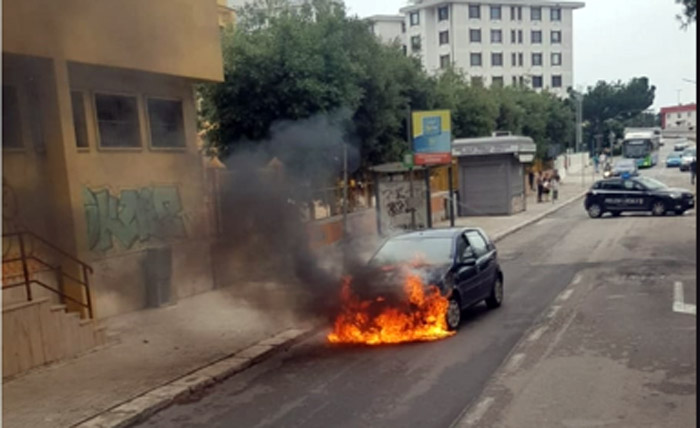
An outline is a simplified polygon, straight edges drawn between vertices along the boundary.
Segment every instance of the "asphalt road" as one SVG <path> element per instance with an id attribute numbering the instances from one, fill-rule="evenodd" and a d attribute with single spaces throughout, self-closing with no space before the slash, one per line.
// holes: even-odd
<path id="1" fill-rule="evenodd" d="M 695 212 L 660 218 L 640 215 L 590 220 L 580 202 L 574 204 L 501 241 L 497 247 L 505 276 L 505 303 L 500 309 L 487 310 L 483 304 L 466 311 L 459 334 L 438 342 L 379 347 L 331 346 L 324 341 L 325 333 L 319 334 L 214 387 L 196 401 L 173 406 L 155 415 L 141 426 L 154 427 L 448 427 L 460 420 L 465 410 L 479 399 L 484 389 L 525 333 L 548 312 L 553 301 L 572 281 L 579 271 L 604 277 L 612 272 L 631 278 L 653 275 L 681 276 L 695 284 Z M 663 168 L 667 146 L 660 159 L 662 165 L 644 172 L 675 185 L 689 186 L 689 174 Z M 610 326 L 635 316 L 658 317 L 662 322 L 667 314 L 644 313 L 644 304 L 640 309 L 628 308 L 633 314 L 608 314 Z M 649 352 L 659 352 L 654 344 L 645 342 Z M 608 324 L 602 323 L 597 327 L 606 330 Z M 694 293 L 688 292 L 688 299 L 694 299 Z M 668 355 L 660 351 L 658 358 Z"/>

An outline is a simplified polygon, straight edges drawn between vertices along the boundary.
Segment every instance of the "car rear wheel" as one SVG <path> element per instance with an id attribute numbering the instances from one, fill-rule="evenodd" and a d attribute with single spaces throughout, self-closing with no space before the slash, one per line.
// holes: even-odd
<path id="1" fill-rule="evenodd" d="M 503 280 L 498 276 L 494 282 L 491 294 L 485 301 L 487 307 L 493 309 L 501 306 L 503 299 L 504 292 L 503 287 Z"/>
<path id="2" fill-rule="evenodd" d="M 596 203 L 592 203 L 589 207 L 587 211 L 588 213 L 591 218 L 598 218 L 602 215 L 603 211 L 601 206 Z"/>
<path id="3" fill-rule="evenodd" d="M 453 295 L 449 300 L 447 312 L 445 316 L 448 330 L 454 331 L 458 329 L 461 321 L 461 316 L 462 312 L 460 303 Z"/>
<path id="4" fill-rule="evenodd" d="M 652 205 L 652 211 L 653 215 L 658 216 L 663 216 L 666 212 L 666 207 L 663 201 L 658 201 L 657 199 Z"/>

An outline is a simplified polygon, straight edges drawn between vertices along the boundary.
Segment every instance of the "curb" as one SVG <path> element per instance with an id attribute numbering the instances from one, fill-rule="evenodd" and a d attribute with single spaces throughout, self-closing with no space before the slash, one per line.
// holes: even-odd
<path id="1" fill-rule="evenodd" d="M 262 361 L 277 352 L 285 349 L 317 332 L 317 328 L 302 329 L 289 329 L 215 362 L 176 379 L 168 383 L 115 406 L 73 426 L 73 428 L 125 428 L 143 421 L 154 414 L 178 401 L 193 395 L 212 385 L 236 374 Z"/>
<path id="2" fill-rule="evenodd" d="M 492 239 L 493 242 L 497 242 L 531 224 L 536 222 L 573 203 L 585 196 L 588 191 L 587 189 L 579 194 L 545 211 L 544 212 L 511 227 L 502 232 L 496 234 Z"/>

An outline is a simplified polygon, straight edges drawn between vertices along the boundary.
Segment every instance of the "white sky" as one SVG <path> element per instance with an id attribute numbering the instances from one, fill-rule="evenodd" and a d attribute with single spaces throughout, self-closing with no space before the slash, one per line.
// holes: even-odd
<path id="1" fill-rule="evenodd" d="M 618 80 L 626 81 L 635 76 L 647 76 L 656 88 L 656 96 L 653 108 L 678 104 L 679 95 L 682 103 L 696 102 L 696 86 L 681 79 L 696 80 L 696 24 L 682 31 L 675 17 L 682 8 L 672 0 L 584 0 L 586 7 L 574 11 L 574 87 L 592 85 L 599 80 Z M 376 14 L 396 14 L 401 7 L 407 4 L 407 0 L 345 0 L 349 13 L 364 17 Z"/>

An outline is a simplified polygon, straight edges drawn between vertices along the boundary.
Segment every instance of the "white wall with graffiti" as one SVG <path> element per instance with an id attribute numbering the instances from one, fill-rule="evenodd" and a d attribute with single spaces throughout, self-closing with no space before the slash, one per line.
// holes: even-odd
<path id="1" fill-rule="evenodd" d="M 409 181 L 400 179 L 400 176 L 393 176 L 393 180 L 389 178 L 385 177 L 378 181 L 379 204 L 379 213 L 381 232 L 384 235 L 395 233 L 404 230 L 410 229 L 413 221 L 412 213 L 415 213 L 415 227 L 419 229 L 427 227 L 427 213 L 426 190 L 425 183 L 421 180 L 413 180 L 413 197 L 411 197 L 411 185 Z"/>

